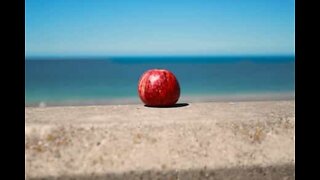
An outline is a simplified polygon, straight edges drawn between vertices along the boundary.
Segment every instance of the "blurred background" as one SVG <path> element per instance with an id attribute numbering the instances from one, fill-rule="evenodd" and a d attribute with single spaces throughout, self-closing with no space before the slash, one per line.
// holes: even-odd
<path id="1" fill-rule="evenodd" d="M 181 100 L 194 101 L 208 99 L 214 99 L 218 97 L 255 96 L 267 95 L 277 97 L 289 97 L 294 98 L 295 59 L 294 38 L 294 1 L 288 0 L 279 1 L 273 0 L 214 1 L 204 0 L 200 1 L 176 0 L 166 1 L 141 0 L 131 1 L 125 0 L 121 1 L 109 0 L 104 1 L 74 0 L 62 1 L 26 0 L 26 19 L 25 102 L 26 106 L 97 103 L 112 104 L 138 103 L 137 85 L 140 77 L 144 71 L 154 68 L 164 68 L 173 72 L 178 78 L 181 88 Z"/>

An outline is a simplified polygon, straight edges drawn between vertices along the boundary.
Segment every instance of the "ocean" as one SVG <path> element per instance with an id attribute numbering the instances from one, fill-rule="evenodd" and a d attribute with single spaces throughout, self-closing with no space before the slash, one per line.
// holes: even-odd
<path id="1" fill-rule="evenodd" d="M 25 106 L 52 105 L 110 104 L 116 104 L 139 103 L 140 101 L 137 91 L 137 87 L 140 76 L 148 69 L 159 68 L 167 69 L 173 72 L 176 76 L 179 82 L 181 90 L 181 94 L 179 102 L 187 103 L 189 102 L 210 100 L 226 99 L 226 97 L 249 97 L 253 95 L 272 98 L 273 97 L 294 98 L 295 86 L 295 56 L 256 56 L 246 57 L 241 57 L 121 57 L 105 58 L 99 57 L 93 58 L 89 57 L 71 58 L 26 58 L 25 63 Z"/>

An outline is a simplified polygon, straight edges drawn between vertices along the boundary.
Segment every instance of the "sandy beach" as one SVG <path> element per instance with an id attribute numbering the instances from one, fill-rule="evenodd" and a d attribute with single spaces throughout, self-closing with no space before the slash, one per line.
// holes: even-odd
<path id="1" fill-rule="evenodd" d="M 210 102 L 181 104 L 177 107 L 167 108 L 152 108 L 146 107 L 141 104 L 119 105 L 81 106 L 25 107 L 25 149 L 26 179 L 287 179 L 294 179 L 295 161 L 294 139 L 295 115 L 294 108 L 295 100 L 273 100 L 269 101 Z"/>

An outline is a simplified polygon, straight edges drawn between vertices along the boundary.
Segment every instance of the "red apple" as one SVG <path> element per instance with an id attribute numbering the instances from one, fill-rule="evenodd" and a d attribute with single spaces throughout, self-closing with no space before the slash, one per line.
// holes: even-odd
<path id="1" fill-rule="evenodd" d="M 173 73 L 167 70 L 163 69 L 153 69 L 146 71 L 141 77 L 139 81 L 138 88 L 138 90 L 139 96 L 143 103 L 148 106 L 160 106 L 158 107 L 170 106 L 174 105 L 178 100 L 180 96 L 180 87 L 177 79 Z"/>

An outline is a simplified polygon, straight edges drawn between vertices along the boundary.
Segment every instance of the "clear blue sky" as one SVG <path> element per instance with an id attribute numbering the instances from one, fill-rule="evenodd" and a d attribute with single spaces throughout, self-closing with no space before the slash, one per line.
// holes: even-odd
<path id="1" fill-rule="evenodd" d="M 294 41 L 295 32 L 294 25 L 295 18 L 294 5 L 294 0 L 165 0 L 26 0 L 26 56 L 44 56 L 69 55 L 73 56 L 92 55 L 193 55 L 224 55 L 261 54 L 265 55 L 284 54 L 294 55 L 295 50 Z"/>

